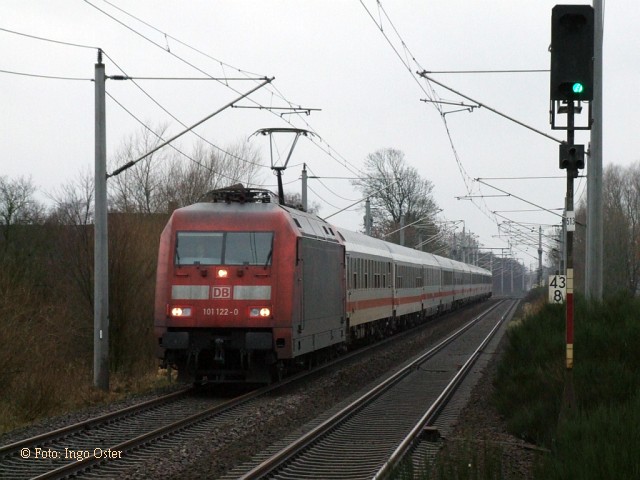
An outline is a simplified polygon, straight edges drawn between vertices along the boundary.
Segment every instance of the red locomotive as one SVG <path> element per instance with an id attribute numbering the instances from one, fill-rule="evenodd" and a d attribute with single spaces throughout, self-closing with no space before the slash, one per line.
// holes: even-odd
<path id="1" fill-rule="evenodd" d="M 155 333 L 158 339 L 159 356 L 166 366 L 177 368 L 181 380 L 199 382 L 267 382 L 294 366 L 302 365 L 344 349 L 359 338 L 386 335 L 404 324 L 476 299 L 491 296 L 491 273 L 483 269 L 336 228 L 314 215 L 278 204 L 267 190 L 230 188 L 211 192 L 211 200 L 175 210 L 161 236 L 158 261 L 155 312 Z"/>

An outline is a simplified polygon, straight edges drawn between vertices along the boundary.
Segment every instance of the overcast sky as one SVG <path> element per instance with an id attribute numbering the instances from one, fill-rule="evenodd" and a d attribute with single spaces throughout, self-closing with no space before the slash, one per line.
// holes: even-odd
<path id="1" fill-rule="evenodd" d="M 1 0 L 0 15 L 0 70 L 40 75 L 80 78 L 85 80 L 55 80 L 0 73 L 1 130 L 0 134 L 1 174 L 13 178 L 30 175 L 41 192 L 51 192 L 93 168 L 94 143 L 94 71 L 96 49 L 56 44 L 22 36 L 5 30 L 76 44 L 103 48 L 107 76 L 125 73 L 139 77 L 203 77 L 203 71 L 212 76 L 275 76 L 273 87 L 263 88 L 250 97 L 263 106 L 288 106 L 284 101 L 319 110 L 302 117 L 287 115 L 293 126 L 314 130 L 322 140 L 299 140 L 284 178 L 288 191 L 299 191 L 301 163 L 306 162 L 314 175 L 328 177 L 351 177 L 358 173 L 367 154 L 386 147 L 398 148 L 423 177 L 432 181 L 443 220 L 465 220 L 466 229 L 478 235 L 485 247 L 505 247 L 507 237 L 499 238 L 494 210 L 519 223 L 559 224 L 560 218 L 546 212 L 501 212 L 535 208 L 514 198 L 496 197 L 456 200 L 462 196 L 501 193 L 476 182 L 474 178 L 559 176 L 557 142 L 482 109 L 445 114 L 446 125 L 435 105 L 421 101 L 429 96 L 460 103 L 466 100 L 413 74 L 421 68 L 431 71 L 548 69 L 552 0 L 381 0 L 296 0 L 221 1 L 115 0 Z M 605 1 L 604 68 L 604 164 L 630 164 L 639 160 L 640 124 L 636 111 L 640 76 L 640 10 L 636 0 Z M 549 124 L 549 72 L 537 73 L 432 73 L 436 80 L 557 139 L 566 139 L 566 131 L 552 131 Z M 139 80 L 144 90 L 184 123 L 193 124 L 257 84 L 250 81 L 232 81 L 229 88 L 219 82 Z M 199 133 L 222 147 L 248 137 L 259 128 L 292 126 L 266 110 L 230 109 L 198 128 Z M 167 122 L 170 135 L 183 129 L 130 82 L 107 80 L 107 92 L 150 127 Z M 562 208 L 566 181 L 559 179 L 484 181 L 548 209 Z M 309 180 L 309 199 L 321 205 L 320 217 L 328 216 L 360 198 L 348 180 Z M 125 139 L 142 127 L 109 97 L 107 101 L 108 156 L 113 155 Z M 337 226 L 360 230 L 362 211 L 357 207 L 330 218 Z M 517 254 L 529 267 L 537 256 L 535 248 L 521 246 Z M 269 164 L 268 141 L 263 137 L 252 139 Z M 586 180 L 576 181 L 576 199 L 585 196 Z M 178 142 L 187 151 L 195 140 L 187 135 Z M 266 185 L 276 185 L 267 167 L 262 174 Z M 575 142 L 588 144 L 588 133 L 578 132 Z M 287 143 L 282 136 L 279 151 L 286 151 Z M 115 8 L 122 8 L 148 25 Z"/>

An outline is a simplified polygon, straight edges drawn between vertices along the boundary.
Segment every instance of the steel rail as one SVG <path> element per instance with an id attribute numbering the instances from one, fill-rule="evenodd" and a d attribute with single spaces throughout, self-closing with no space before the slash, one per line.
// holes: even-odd
<path id="1" fill-rule="evenodd" d="M 221 414 L 248 402 L 276 388 L 279 384 L 247 393 L 222 404 L 206 409 L 200 412 L 172 423 L 151 431 L 119 444 L 102 450 L 106 450 L 128 452 L 141 446 L 150 443 L 159 438 L 176 432 L 214 416 L 217 416 Z M 76 473 L 83 471 L 87 471 L 100 464 L 108 462 L 107 460 L 91 456 L 79 461 L 75 461 L 63 466 L 57 468 L 39 476 L 33 478 L 38 480 L 64 477 Z"/>
<path id="2" fill-rule="evenodd" d="M 491 312 L 507 300 L 504 300 L 493 305 L 485 311 L 468 322 L 453 333 L 406 366 L 324 421 L 287 446 L 240 477 L 241 480 L 248 480 L 262 477 L 277 469 L 299 453 L 304 450 L 324 435 L 346 420 L 412 372 L 416 366 L 433 356 Z"/>
<path id="3" fill-rule="evenodd" d="M 442 410 L 464 378 L 468 375 L 472 367 L 476 362 L 481 353 L 503 323 L 512 313 L 519 302 L 515 300 L 510 307 L 494 326 L 481 343 L 471 355 L 438 397 L 415 425 L 413 428 L 375 475 L 373 480 L 378 480 L 387 477 L 394 467 L 399 464 L 404 457 L 417 442 L 425 426 L 432 424 Z"/>
<path id="4" fill-rule="evenodd" d="M 186 394 L 192 389 L 189 387 L 169 394 L 102 415 L 95 417 L 63 427 L 41 434 L 11 443 L 0 447 L 0 455 L 5 456 L 11 455 L 23 448 L 43 444 L 47 442 L 63 436 L 67 436 L 76 432 L 90 429 L 95 426 L 144 411 L 171 401 Z"/>

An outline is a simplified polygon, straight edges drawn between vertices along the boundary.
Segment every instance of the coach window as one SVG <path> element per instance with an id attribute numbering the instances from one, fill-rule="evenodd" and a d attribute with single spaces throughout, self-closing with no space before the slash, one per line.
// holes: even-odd
<path id="1" fill-rule="evenodd" d="M 357 288 L 357 270 L 356 259 L 352 258 L 350 261 L 351 267 L 352 282 L 351 286 L 352 290 Z"/>
<path id="2" fill-rule="evenodd" d="M 355 278 L 355 277 L 353 273 L 353 258 L 350 258 L 347 262 L 347 281 L 349 285 L 349 289 L 353 290 L 353 286 Z"/>

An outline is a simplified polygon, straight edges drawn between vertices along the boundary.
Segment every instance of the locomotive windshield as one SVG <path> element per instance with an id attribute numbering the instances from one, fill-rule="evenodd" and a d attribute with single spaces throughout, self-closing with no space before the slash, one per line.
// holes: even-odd
<path id="1" fill-rule="evenodd" d="M 271 264 L 273 232 L 177 232 L 175 258 L 176 265 L 258 265 L 265 266 Z"/>

